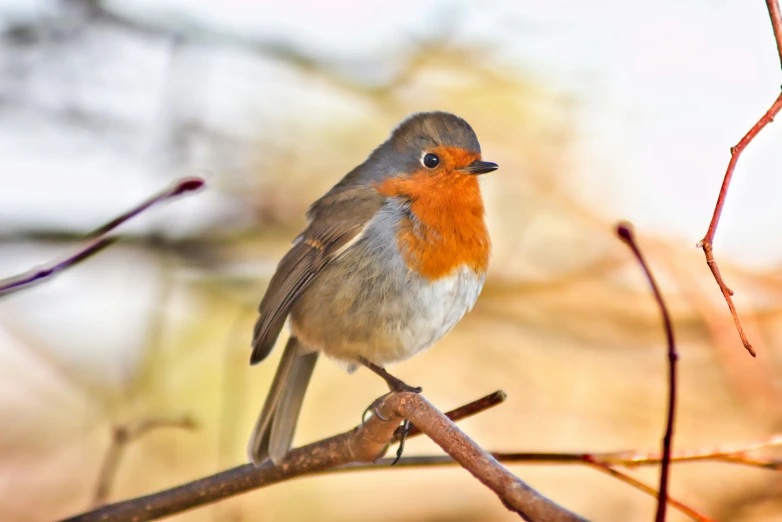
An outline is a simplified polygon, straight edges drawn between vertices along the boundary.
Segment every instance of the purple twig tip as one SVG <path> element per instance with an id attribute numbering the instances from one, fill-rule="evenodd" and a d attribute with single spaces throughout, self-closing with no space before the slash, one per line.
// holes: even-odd
<path id="1" fill-rule="evenodd" d="M 205 185 L 205 181 L 201 178 L 195 177 L 187 177 L 189 178 L 184 178 L 176 182 L 176 184 L 172 190 L 171 193 L 172 196 L 176 196 L 188 192 L 195 191 L 201 188 Z"/>
<path id="2" fill-rule="evenodd" d="M 632 224 L 628 222 L 619 222 L 616 227 L 616 232 L 620 239 L 624 241 L 629 243 L 633 242 L 634 236 Z"/>

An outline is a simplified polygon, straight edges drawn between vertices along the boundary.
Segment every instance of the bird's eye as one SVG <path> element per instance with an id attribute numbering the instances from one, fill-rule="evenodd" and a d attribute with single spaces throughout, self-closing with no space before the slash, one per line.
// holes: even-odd
<path id="1" fill-rule="evenodd" d="M 426 153 L 423 158 L 422 161 L 425 167 L 432 169 L 438 166 L 440 162 L 440 158 L 436 155 L 431 153 Z"/>

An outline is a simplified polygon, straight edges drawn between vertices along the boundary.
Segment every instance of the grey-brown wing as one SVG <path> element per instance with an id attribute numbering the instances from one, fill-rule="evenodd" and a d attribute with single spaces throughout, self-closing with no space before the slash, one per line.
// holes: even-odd
<path id="1" fill-rule="evenodd" d="M 282 258 L 259 306 L 259 317 L 255 325 L 252 344 L 251 364 L 255 364 L 266 358 L 272 349 L 294 302 L 326 266 L 357 239 L 382 204 L 384 198 L 369 187 L 344 187 L 337 191 L 330 192 L 314 204 L 308 212 L 310 223 L 289 252 Z"/>

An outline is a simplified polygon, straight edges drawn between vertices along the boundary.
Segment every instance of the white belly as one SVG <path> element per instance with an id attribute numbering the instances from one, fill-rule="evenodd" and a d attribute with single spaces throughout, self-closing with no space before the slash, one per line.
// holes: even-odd
<path id="1" fill-rule="evenodd" d="M 452 329 L 474 305 L 481 291 L 485 278 L 485 274 L 477 275 L 470 269 L 464 268 L 454 275 L 419 287 L 413 303 L 413 313 L 407 323 L 399 325 L 397 350 L 381 354 L 375 354 L 376 364 L 394 363 L 407 359 L 428 348 Z"/>
<path id="2" fill-rule="evenodd" d="M 386 293 L 380 291 L 370 299 L 363 301 L 349 312 L 331 315 L 328 328 L 302 328 L 300 324 L 292 323 L 292 332 L 311 349 L 320 350 L 327 356 L 345 365 L 349 371 L 355 370 L 358 356 L 364 357 L 381 367 L 403 361 L 428 348 L 452 329 L 466 313 L 472 309 L 481 291 L 486 274 L 477 274 L 467 268 L 461 268 L 453 275 L 431 283 L 413 274 L 408 274 L 401 286 Z M 315 332 L 327 332 L 329 336 L 320 336 Z M 341 311 L 348 308 L 340 306 Z"/>

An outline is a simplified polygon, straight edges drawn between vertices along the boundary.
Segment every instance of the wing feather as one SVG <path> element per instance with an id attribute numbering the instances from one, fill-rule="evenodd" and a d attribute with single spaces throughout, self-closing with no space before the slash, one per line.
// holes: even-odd
<path id="1" fill-rule="evenodd" d="M 282 258 L 259 306 L 259 317 L 255 325 L 252 343 L 251 365 L 266 359 L 272 349 L 294 302 L 318 276 L 326 266 L 354 244 L 360 237 L 366 227 L 383 204 L 384 198 L 373 189 L 365 186 L 338 186 L 315 203 L 308 212 L 309 224 L 286 255 Z"/>

